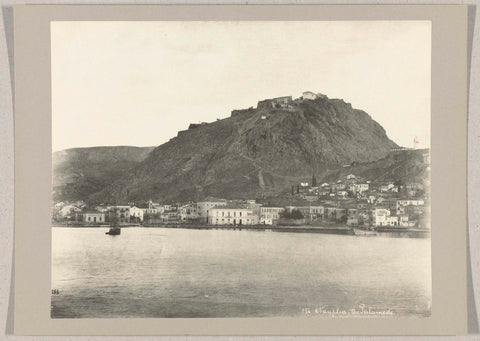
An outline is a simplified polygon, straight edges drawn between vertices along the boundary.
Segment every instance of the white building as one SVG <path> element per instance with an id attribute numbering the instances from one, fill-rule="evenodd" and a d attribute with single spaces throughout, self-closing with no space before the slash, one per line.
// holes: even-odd
<path id="1" fill-rule="evenodd" d="M 89 223 L 104 223 L 105 221 L 105 214 L 100 212 L 84 212 L 82 215 L 82 221 Z"/>
<path id="2" fill-rule="evenodd" d="M 145 210 L 144 213 L 151 214 L 160 214 L 164 212 L 164 206 L 159 203 L 155 203 L 150 200 L 148 203 L 148 207 L 145 213 Z"/>
<path id="3" fill-rule="evenodd" d="M 354 193 L 362 193 L 369 190 L 369 184 L 367 183 L 357 183 L 359 184 L 354 184 L 354 185 L 353 189 Z"/>
<path id="4" fill-rule="evenodd" d="M 314 220 L 318 218 L 323 218 L 325 209 L 324 210 L 324 206 L 310 206 L 310 219 L 313 220 Z"/>
<path id="5" fill-rule="evenodd" d="M 398 215 L 399 226 L 405 227 L 409 227 L 414 225 L 414 223 L 410 222 L 409 221 L 409 217 L 405 215 L 400 215 L 399 217 Z"/>
<path id="6" fill-rule="evenodd" d="M 397 215 L 404 215 L 405 213 L 405 207 L 408 206 L 423 206 L 424 204 L 424 200 L 397 200 L 396 203 L 396 209 Z"/>
<path id="7" fill-rule="evenodd" d="M 178 209 L 177 208 L 175 205 L 164 204 L 166 205 L 163 205 L 163 208 L 164 212 L 174 211 Z"/>
<path id="8" fill-rule="evenodd" d="M 210 223 L 209 218 L 211 210 L 216 207 L 221 206 L 226 206 L 228 202 L 224 199 L 220 199 L 214 198 L 209 197 L 203 201 L 197 202 L 197 212 L 200 222 L 205 223 Z"/>
<path id="9" fill-rule="evenodd" d="M 396 186 L 392 183 L 387 183 L 389 184 L 384 184 L 379 187 L 379 190 L 382 192 L 395 191 L 393 190 Z M 398 187 L 397 190 L 394 192 L 398 192 Z"/>
<path id="10" fill-rule="evenodd" d="M 131 207 L 130 208 L 130 215 L 131 219 L 132 217 L 141 222 L 144 220 L 144 210 L 141 208 L 135 207 L 137 206 L 133 206 Z"/>
<path id="11" fill-rule="evenodd" d="M 181 221 L 188 221 L 195 220 L 198 218 L 197 209 L 197 204 L 193 203 L 194 204 L 187 204 L 180 207 L 178 211 L 179 211 L 179 216 Z"/>
<path id="12" fill-rule="evenodd" d="M 386 224 L 389 226 L 398 226 L 399 224 L 398 216 L 387 216 L 386 219 Z"/>
<path id="13" fill-rule="evenodd" d="M 107 206 L 101 205 L 99 205 L 95 207 L 95 211 L 105 213 L 108 211 Z"/>
<path id="14" fill-rule="evenodd" d="M 303 95 L 303 99 L 315 100 L 317 97 L 318 96 L 314 93 L 309 91 L 305 91 L 304 93 L 303 91 L 302 97 Z"/>
<path id="15" fill-rule="evenodd" d="M 280 217 L 280 215 L 285 209 L 282 207 L 273 207 L 265 206 L 260 208 L 260 223 L 263 224 L 268 225 L 272 225 L 276 224 Z"/>
<path id="16" fill-rule="evenodd" d="M 390 215 L 390 210 L 383 208 L 376 208 L 372 210 L 372 224 L 375 226 L 388 226 L 387 219 Z"/>
<path id="17" fill-rule="evenodd" d="M 255 225 L 259 223 L 259 217 L 253 213 L 253 209 L 231 206 L 227 206 L 223 207 L 214 207 L 209 210 L 208 217 L 208 223 L 212 225 Z"/>
<path id="18" fill-rule="evenodd" d="M 66 217 L 72 214 L 77 212 L 81 212 L 82 210 L 78 208 L 71 204 L 70 205 L 66 205 L 61 208 L 58 212 L 59 215 L 63 217 Z"/>
<path id="19" fill-rule="evenodd" d="M 126 205 L 117 205 L 113 206 L 108 206 L 107 209 L 111 217 L 116 215 L 117 218 L 119 222 L 130 222 L 130 206 Z"/>

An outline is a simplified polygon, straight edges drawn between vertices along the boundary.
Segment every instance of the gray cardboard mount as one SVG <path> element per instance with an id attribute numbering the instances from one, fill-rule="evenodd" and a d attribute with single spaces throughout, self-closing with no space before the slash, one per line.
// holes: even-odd
<path id="1" fill-rule="evenodd" d="M 466 150 L 467 76 L 467 6 L 437 5 L 433 6 L 417 5 L 358 6 L 348 5 L 283 5 L 241 6 L 235 5 L 183 6 L 50 6 L 35 5 L 14 7 L 15 85 L 15 297 L 14 328 L 15 334 L 28 335 L 362 335 L 442 335 L 467 334 L 466 263 Z M 432 130 L 431 153 L 432 185 L 432 275 L 433 293 L 432 316 L 423 318 L 257 318 L 181 319 L 50 319 L 50 273 L 51 239 L 50 214 L 51 192 L 51 102 L 50 79 L 50 23 L 54 20 L 241 20 L 432 20 Z"/>

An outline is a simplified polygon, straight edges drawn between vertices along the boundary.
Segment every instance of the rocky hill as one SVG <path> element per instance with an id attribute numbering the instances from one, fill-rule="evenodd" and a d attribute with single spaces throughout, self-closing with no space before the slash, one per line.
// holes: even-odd
<path id="1" fill-rule="evenodd" d="M 261 101 L 256 109 L 233 110 L 231 117 L 207 124 L 193 125 L 168 142 L 154 149 L 147 158 L 103 190 L 89 197 L 91 201 L 99 202 L 153 199 L 158 200 L 199 200 L 209 195 L 227 198 L 252 198 L 274 195 L 283 191 L 298 181 L 315 173 L 319 179 L 331 170 L 353 162 L 371 162 L 386 157 L 391 149 L 398 146 L 388 138 L 384 129 L 364 111 L 355 109 L 343 100 L 322 97 L 314 100 L 297 100 L 279 104 L 272 101 Z"/>
<path id="2" fill-rule="evenodd" d="M 103 189 L 125 175 L 131 169 L 143 161 L 155 147 L 142 147 L 116 146 L 112 147 L 76 148 L 59 151 L 53 153 L 52 158 L 53 175 L 52 179 L 53 183 L 53 199 L 56 201 L 63 201 L 84 200 L 93 194 Z"/>
<path id="3" fill-rule="evenodd" d="M 352 174 L 374 182 L 393 182 L 398 181 L 404 183 L 421 183 L 427 179 L 429 175 L 429 165 L 424 163 L 423 154 L 430 151 L 427 149 L 419 149 L 415 150 L 408 150 L 391 152 L 385 157 L 379 160 L 371 162 L 363 162 L 357 163 L 348 167 L 341 167 L 337 169 L 327 171 L 324 176 L 319 182 L 331 182 L 345 178 L 348 174 Z"/>

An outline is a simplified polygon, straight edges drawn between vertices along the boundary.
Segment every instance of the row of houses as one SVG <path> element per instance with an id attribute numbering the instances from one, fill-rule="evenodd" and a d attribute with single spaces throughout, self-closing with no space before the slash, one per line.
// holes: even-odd
<path id="1" fill-rule="evenodd" d="M 146 207 L 138 207 L 134 205 L 97 206 L 96 210 L 78 211 L 74 212 L 75 220 L 89 224 L 97 224 L 108 223 L 115 216 L 117 221 L 121 223 L 144 223 L 148 224 L 165 223 L 195 223 L 213 225 L 277 225 L 282 217 L 296 212 L 306 223 L 315 222 L 333 222 L 345 224 L 351 226 L 365 225 L 378 226 L 415 226 L 427 213 L 424 199 L 403 199 L 393 198 L 385 200 L 380 203 L 370 203 L 365 200 L 351 200 L 347 202 L 336 202 L 332 201 L 321 204 L 306 204 L 279 206 L 263 205 L 251 200 L 236 201 L 214 198 L 208 198 L 199 202 L 193 202 L 181 205 L 164 205 L 150 201 Z"/>
<path id="2" fill-rule="evenodd" d="M 299 183 L 296 187 L 292 185 L 292 195 L 306 200 L 311 202 L 319 200 L 332 199 L 345 199 L 350 198 L 363 199 L 367 199 L 372 202 L 384 197 L 401 195 L 412 198 L 425 194 L 425 187 L 423 183 L 415 182 L 400 184 L 392 182 L 374 182 L 358 177 L 353 174 L 349 174 L 344 179 L 340 179 L 335 182 L 327 182 L 317 185 L 314 175 L 311 183 L 305 182 Z"/>

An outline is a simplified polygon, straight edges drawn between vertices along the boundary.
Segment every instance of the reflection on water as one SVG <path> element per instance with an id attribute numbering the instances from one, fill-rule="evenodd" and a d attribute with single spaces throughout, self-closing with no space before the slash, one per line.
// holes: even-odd
<path id="1" fill-rule="evenodd" d="M 217 230 L 202 230 L 151 228 L 124 228 L 120 236 L 105 236 L 106 228 L 53 228 L 52 277 L 52 289 L 58 290 L 59 294 L 52 295 L 52 318 L 131 317 L 235 317 L 296 316 L 313 313 L 320 307 L 326 311 L 355 309 L 366 306 L 373 311 L 390 311 L 397 315 L 417 315 L 424 316 L 429 315 L 431 296 L 430 239 L 391 238 L 381 237 L 368 238 L 356 236 Z"/>

